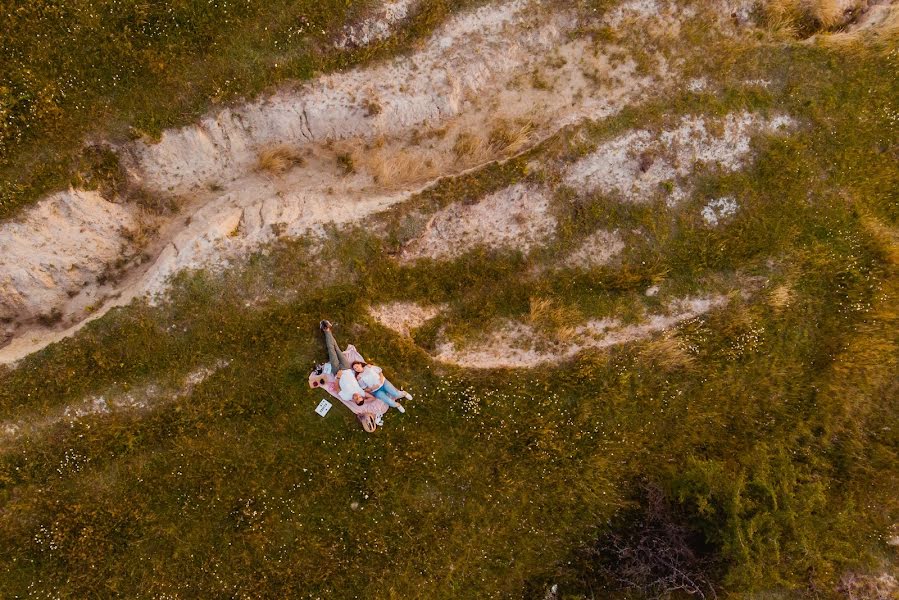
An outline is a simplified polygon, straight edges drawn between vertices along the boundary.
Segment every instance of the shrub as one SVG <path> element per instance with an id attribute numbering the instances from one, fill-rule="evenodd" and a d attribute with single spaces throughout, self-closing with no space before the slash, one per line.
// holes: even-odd
<path id="1" fill-rule="evenodd" d="M 578 581 L 569 583 L 565 588 L 576 588 L 587 597 L 599 597 L 598 591 L 616 587 L 625 592 L 634 592 L 648 598 L 665 598 L 677 592 L 704 599 L 717 597 L 714 575 L 718 568 L 713 548 L 707 545 L 701 533 L 688 522 L 687 516 L 680 507 L 670 502 L 657 484 L 645 482 L 640 485 L 637 507 L 621 516 L 611 529 L 599 536 L 595 542 L 579 551 L 571 567 Z"/>
<path id="2" fill-rule="evenodd" d="M 784 584 L 790 579 L 789 574 L 782 571 L 788 564 L 791 571 L 804 570 L 827 572 L 822 547 L 816 543 L 819 533 L 817 529 L 828 501 L 823 484 L 791 461 L 785 449 L 769 449 L 762 446 L 739 465 L 726 464 L 722 461 L 691 458 L 669 479 L 669 492 L 710 544 L 716 547 L 728 568 L 722 583 L 736 589 L 754 589 L 762 582 L 767 589 Z M 832 520 L 825 528 L 835 526 Z"/>
<path id="3" fill-rule="evenodd" d="M 301 166 L 306 162 L 298 150 L 292 147 L 284 145 L 280 145 L 274 147 L 262 150 L 258 156 L 256 167 L 257 171 L 270 173 L 274 175 L 281 175 L 288 171 L 296 166 Z"/>
<path id="4" fill-rule="evenodd" d="M 765 6 L 765 17 L 769 26 L 803 38 L 808 37 L 820 31 L 827 31 L 844 24 L 848 20 L 843 5 L 835 0 L 771 0 Z M 847 10 L 850 14 L 859 7 L 854 6 Z"/>

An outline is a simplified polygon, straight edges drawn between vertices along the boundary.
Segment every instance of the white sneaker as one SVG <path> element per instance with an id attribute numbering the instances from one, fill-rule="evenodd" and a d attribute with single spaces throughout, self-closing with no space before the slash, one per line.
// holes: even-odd
<path id="1" fill-rule="evenodd" d="M 397 403 L 396 407 L 399 412 L 401 413 L 405 413 L 406 411 L 404 407 L 401 404 Z"/>
<path id="2" fill-rule="evenodd" d="M 402 392 L 402 393 L 407 400 L 411 400 L 413 399 L 412 395 L 405 391 Z"/>
<path id="3" fill-rule="evenodd" d="M 378 415 L 375 420 L 375 424 L 378 426 L 383 426 L 383 415 Z"/>

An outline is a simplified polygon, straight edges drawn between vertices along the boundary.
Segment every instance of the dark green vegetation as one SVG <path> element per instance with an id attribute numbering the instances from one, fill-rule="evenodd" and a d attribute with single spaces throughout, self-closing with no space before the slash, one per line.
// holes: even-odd
<path id="1" fill-rule="evenodd" d="M 791 138 L 757 140 L 757 160 L 743 174 L 700 174 L 694 197 L 681 208 L 613 206 L 608 198 L 559 195 L 560 237 L 534 256 L 473 252 L 452 262 L 400 267 L 390 256 L 415 226 L 414 209 L 429 209 L 523 179 L 552 177 L 526 168 L 530 158 L 566 161 L 584 151 L 582 138 L 566 131 L 525 157 L 437 186 L 388 215 L 383 239 L 360 231 L 315 251 L 304 240 L 282 243 L 226 275 L 192 274 L 180 278 L 172 302 L 157 309 L 138 304 L 116 311 L 76 336 L 0 372 L 0 420 L 35 419 L 96 394 L 112 397 L 153 384 L 162 389 L 157 409 L 92 417 L 50 427 L 5 444 L 0 460 L 0 588 L 8 597 L 329 597 L 540 598 L 556 583 L 563 598 L 604 597 L 617 589 L 616 582 L 596 575 L 604 545 L 615 532 L 625 537 L 645 517 L 645 485 L 658 488 L 703 560 L 704 575 L 722 592 L 832 597 L 846 573 L 881 573 L 897 560 L 884 540 L 898 517 L 899 387 L 899 88 L 896 50 L 779 45 L 741 51 L 696 68 L 729 85 L 719 97 L 683 96 L 585 128 L 589 144 L 633 126 L 659 126 L 685 112 L 783 111 L 803 123 Z M 706 288 L 714 277 L 768 279 L 750 298 L 678 327 L 679 353 L 654 341 L 583 354 L 571 363 L 525 372 L 470 372 L 432 364 L 422 350 L 370 321 L 367 304 L 397 299 L 451 304 L 441 322 L 457 335 L 470 335 L 474 323 L 527 313 L 530 297 L 545 296 L 594 316 L 634 303 L 650 282 L 665 281 L 680 294 Z M 315 325 L 325 315 L 338 323 L 338 340 L 353 343 L 416 396 L 406 415 L 388 414 L 388 427 L 368 436 L 339 405 L 323 420 L 312 412 L 321 395 L 309 392 L 305 376 L 322 353 Z M 618 266 L 578 275 L 533 269 L 572 247 L 595 226 L 642 225 L 651 235 Z M 740 198 L 743 208 L 731 225 L 710 231 L 695 216 L 706 199 L 725 194 Z M 175 391 L 186 374 L 221 360 L 229 362 L 182 398 Z M 774 81 L 768 91 L 746 94 L 736 82 L 761 76 Z M 339 284 L 323 263 L 355 282 Z"/>
<path id="2" fill-rule="evenodd" d="M 426 0 L 396 36 L 366 47 L 339 52 L 333 47 L 345 23 L 357 21 L 374 2 L 370 0 L 279 0 L 264 2 L 252 0 L 183 0 L 176 2 L 69 0 L 3 0 L 0 4 L 0 219 L 11 216 L 22 206 L 80 179 L 79 172 L 93 150 L 83 142 L 120 142 L 137 136 L 157 137 L 165 127 L 187 124 L 215 105 L 253 96 L 263 89 L 286 79 L 305 80 L 317 73 L 336 70 L 400 50 L 434 29 L 452 11 L 474 4 L 469 0 Z"/>

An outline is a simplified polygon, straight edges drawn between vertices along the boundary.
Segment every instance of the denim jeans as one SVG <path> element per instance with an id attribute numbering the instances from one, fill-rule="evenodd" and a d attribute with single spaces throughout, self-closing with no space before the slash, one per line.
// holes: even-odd
<path id="1" fill-rule="evenodd" d="M 396 408 L 397 404 L 395 400 L 398 398 L 403 397 L 403 394 L 392 385 L 386 378 L 381 386 L 381 387 L 371 392 L 373 396 L 381 400 L 391 407 Z"/>

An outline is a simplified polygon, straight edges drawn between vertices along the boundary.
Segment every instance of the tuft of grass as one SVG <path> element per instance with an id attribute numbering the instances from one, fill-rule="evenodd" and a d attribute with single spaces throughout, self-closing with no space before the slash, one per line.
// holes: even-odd
<path id="1" fill-rule="evenodd" d="M 808 37 L 820 31 L 828 31 L 846 22 L 846 9 L 844 4 L 835 0 L 768 0 L 763 5 L 766 21 L 769 27 L 773 30 L 803 38 Z M 860 10 L 860 4 L 850 7 L 849 11 Z"/>
<path id="2" fill-rule="evenodd" d="M 775 309 L 780 310 L 788 307 L 794 298 L 794 292 L 791 286 L 787 284 L 781 284 L 770 291 L 768 295 L 768 302 Z"/>
<path id="3" fill-rule="evenodd" d="M 476 164 L 493 158 L 511 155 L 518 153 L 533 143 L 536 132 L 536 125 L 533 121 L 525 119 L 508 120 L 504 119 L 498 119 L 492 125 L 486 139 L 474 132 L 463 131 L 458 134 L 453 145 L 453 153 L 458 163 L 463 164 Z"/>
<path id="4" fill-rule="evenodd" d="M 370 95 L 365 98 L 363 102 L 363 107 L 365 111 L 365 115 L 368 117 L 373 117 L 381 114 L 383 109 L 380 102 L 376 96 Z"/>
<path id="5" fill-rule="evenodd" d="M 356 152 L 352 163 L 362 165 L 372 176 L 375 182 L 388 188 L 392 188 L 431 179 L 438 175 L 440 171 L 436 162 L 419 150 L 391 149 L 382 147 Z"/>
<path id="6" fill-rule="evenodd" d="M 486 153 L 487 146 L 482 138 L 471 132 L 460 132 L 456 138 L 453 147 L 453 152 L 457 160 L 462 163 L 479 162 Z"/>
<path id="7" fill-rule="evenodd" d="M 561 342 L 570 342 L 576 338 L 577 326 L 583 318 L 576 306 L 562 304 L 558 299 L 546 297 L 533 297 L 529 299 L 528 322 L 539 331 L 547 332 L 554 340 Z"/>
<path id="8" fill-rule="evenodd" d="M 338 152 L 335 157 L 336 165 L 343 175 L 350 175 L 356 173 L 356 163 L 351 152 Z"/>
<path id="9" fill-rule="evenodd" d="M 144 249 L 158 232 L 159 228 L 159 223 L 155 216 L 144 209 L 140 209 L 136 213 L 133 226 L 122 230 L 122 236 L 131 246 L 129 254 L 133 254 L 138 253 Z"/>
<path id="10" fill-rule="evenodd" d="M 305 160 L 299 150 L 293 147 L 285 145 L 279 145 L 274 147 L 265 149 L 259 152 L 256 167 L 257 171 L 269 173 L 275 175 L 282 175 L 295 167 L 305 165 Z"/>
<path id="11" fill-rule="evenodd" d="M 688 350 L 683 341 L 674 333 L 669 332 L 661 335 L 646 344 L 641 351 L 641 358 L 648 368 L 658 368 L 664 371 L 691 370 L 696 369 L 696 359 Z"/>
<path id="12" fill-rule="evenodd" d="M 491 152 L 501 155 L 513 154 L 518 152 L 530 144 L 533 139 L 536 128 L 534 122 L 527 120 L 519 119 L 512 121 L 501 119 L 493 124 L 488 137 L 488 147 Z"/>

